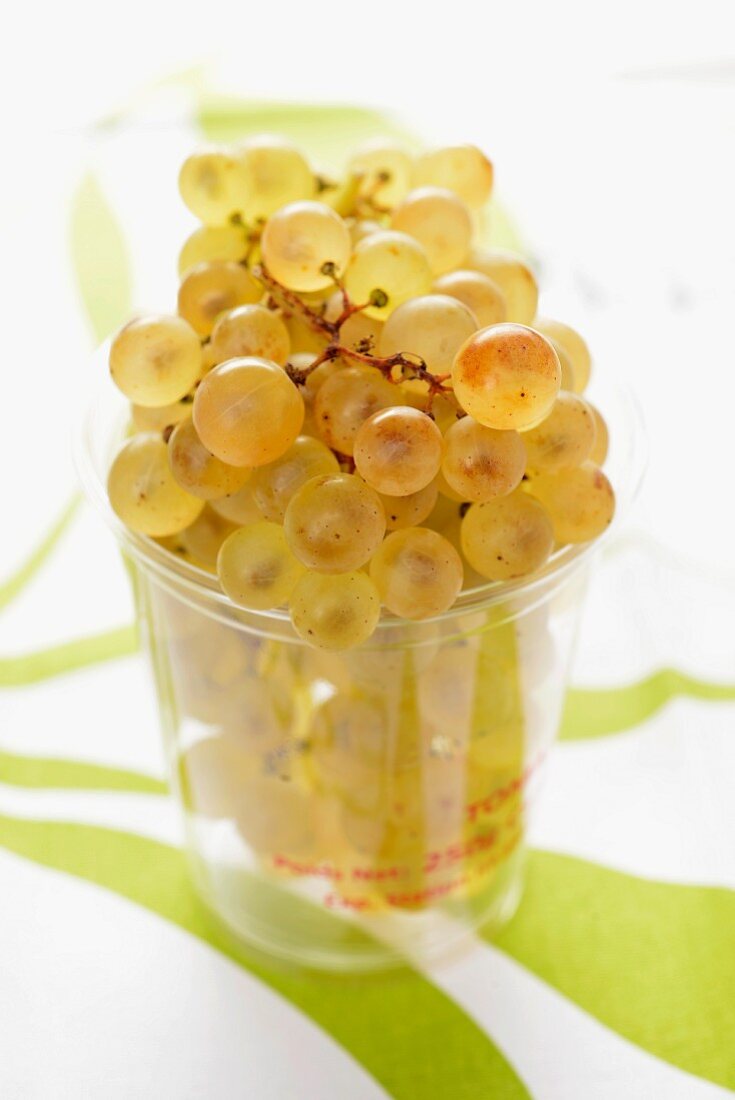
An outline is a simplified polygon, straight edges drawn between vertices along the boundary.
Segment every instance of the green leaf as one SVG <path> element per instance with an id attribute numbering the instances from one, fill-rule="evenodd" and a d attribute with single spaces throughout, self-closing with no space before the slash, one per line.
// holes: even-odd
<path id="1" fill-rule="evenodd" d="M 735 685 L 713 683 L 697 679 L 672 668 L 663 668 L 641 680 L 625 686 L 605 689 L 571 689 L 567 696 L 560 735 L 565 740 L 586 739 L 625 731 L 643 723 L 674 698 L 686 697 L 708 702 L 735 701 Z"/>
<path id="2" fill-rule="evenodd" d="M 691 1073 L 733 1089 L 735 1083 L 735 892 L 725 889 L 651 881 L 564 855 L 534 850 L 529 856 L 526 894 L 516 917 L 492 942 L 609 1028 L 651 1053 Z"/>
<path id="3" fill-rule="evenodd" d="M 0 610 L 13 601 L 33 578 L 53 552 L 75 517 L 81 501 L 79 494 L 74 494 L 37 546 L 10 577 L 0 585 Z"/>
<path id="4" fill-rule="evenodd" d="M 73 269 L 86 315 L 96 342 L 100 342 L 127 319 L 131 309 L 132 281 L 130 261 L 122 230 L 94 174 L 88 173 L 81 181 L 72 199 L 70 227 L 70 241 Z"/>
<path id="5" fill-rule="evenodd" d="M 429 981 L 410 968 L 371 977 L 339 977 L 279 966 L 246 949 L 215 924 L 191 887 L 185 855 L 174 848 L 140 836 L 87 825 L 0 818 L 0 844 L 24 858 L 87 880 L 126 898 L 192 934 L 258 978 L 317 1023 L 364 1067 L 396 1100 L 476 1100 L 480 1097 L 514 1100 L 529 1097 L 526 1088 L 489 1038 L 464 1012 Z M 336 925 L 335 934 L 345 935 L 344 923 L 289 893 L 269 903 L 289 906 L 293 919 Z"/>
<path id="6" fill-rule="evenodd" d="M 168 794 L 168 787 L 165 782 L 152 776 L 124 769 L 119 769 L 92 763 L 66 759 L 16 755 L 0 750 L 0 783 L 34 789 L 98 790 L 159 795 Z"/>
<path id="7" fill-rule="evenodd" d="M 0 658 L 0 687 L 18 687 L 109 660 L 131 655 L 138 650 L 137 628 L 131 625 L 114 629 L 91 636 L 73 640 L 45 649 L 16 656 Z"/>

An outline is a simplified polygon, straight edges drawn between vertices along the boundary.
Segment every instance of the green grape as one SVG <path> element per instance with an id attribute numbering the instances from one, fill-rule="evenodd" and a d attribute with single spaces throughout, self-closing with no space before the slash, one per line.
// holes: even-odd
<path id="1" fill-rule="evenodd" d="M 323 442 L 305 435 L 298 437 L 289 449 L 274 462 L 259 468 L 255 473 L 253 480 L 254 497 L 263 516 L 270 521 L 282 523 L 288 503 L 299 488 L 314 477 L 327 474 L 336 474 L 340 472 L 339 465 L 332 451 Z"/>
<path id="2" fill-rule="evenodd" d="M 428 415 L 410 406 L 394 406 L 375 413 L 362 424 L 356 435 L 354 443 L 354 457 L 357 470 L 365 481 L 378 492 L 392 496 L 403 496 L 415 493 L 424 488 L 436 478 L 442 459 L 443 442 L 440 430 Z"/>
<path id="3" fill-rule="evenodd" d="M 378 141 L 372 141 L 358 148 L 348 162 L 348 172 L 353 173 L 364 173 L 359 189 L 359 196 L 372 198 L 380 209 L 391 208 L 403 199 L 410 189 L 413 164 L 412 159 L 406 150 L 397 145 Z"/>
<path id="4" fill-rule="evenodd" d="M 550 412 L 540 424 L 522 434 L 527 454 L 527 466 L 529 473 L 554 473 L 580 465 L 590 457 L 595 441 L 595 422 L 592 409 L 582 398 L 562 390 L 559 394 Z"/>
<path id="5" fill-rule="evenodd" d="M 518 432 L 511 430 L 500 431 L 484 426 L 468 416 L 454 422 L 445 435 L 445 450 L 442 466 L 442 472 L 449 486 L 465 501 L 481 502 L 510 493 L 520 484 L 525 470 L 526 460 L 526 451 L 523 440 Z"/>
<path id="6" fill-rule="evenodd" d="M 289 448 L 300 432 L 304 416 L 304 403 L 298 390 L 279 365 L 257 357 L 246 357 L 228 361 L 216 367 L 205 376 L 196 391 L 193 409 L 193 421 L 202 443 L 214 455 L 230 465 L 252 467 L 264 465 L 275 460 Z"/>
<path id="7" fill-rule="evenodd" d="M 367 697 L 337 693 L 321 705 L 314 716 L 309 737 L 312 758 L 321 784 L 351 803 L 366 807 L 376 805 L 381 799 L 384 776 L 387 769 L 390 742 L 385 710 L 377 700 Z"/>
<path id="8" fill-rule="evenodd" d="M 413 298 L 397 307 L 385 323 L 380 339 L 380 352 L 384 357 L 400 353 L 409 353 L 422 359 L 433 374 L 441 375 L 450 373 L 455 355 L 461 346 L 478 328 L 477 319 L 466 306 L 450 295 L 433 294 Z"/>
<path id="9" fill-rule="evenodd" d="M 128 440 L 118 452 L 111 466 L 108 477 L 108 494 L 111 506 L 120 519 L 132 530 L 152 537 L 161 537 L 178 533 L 194 521 L 204 506 L 203 500 L 193 497 L 177 484 L 169 467 L 167 447 L 159 433 L 143 433 Z"/>
<path id="10" fill-rule="evenodd" d="M 463 581 L 463 568 L 461 558 L 453 546 L 440 534 L 425 527 L 407 527 L 389 534 L 372 558 L 370 565 L 370 574 L 386 607 L 400 617 L 417 620 L 440 614 L 452 606 L 461 590 Z"/>
<path id="11" fill-rule="evenodd" d="M 396 397 L 396 387 L 386 380 L 379 370 L 369 367 L 347 367 L 335 371 L 323 383 L 317 391 L 314 403 L 314 414 L 319 434 L 329 447 L 343 455 L 352 455 L 356 434 L 362 424 L 374 413 L 392 405 Z"/>
<path id="12" fill-rule="evenodd" d="M 290 550 L 282 527 L 277 523 L 261 520 L 238 529 L 228 536 L 220 548 L 217 560 L 217 572 L 223 589 L 236 605 L 255 610 L 267 610 L 285 605 L 295 585 L 304 572 L 304 568 Z"/>
<path id="13" fill-rule="evenodd" d="M 473 229 L 472 218 L 467 205 L 452 191 L 434 187 L 422 187 L 410 192 L 404 201 L 394 210 L 391 220 L 391 227 L 416 239 L 425 249 L 432 272 L 436 275 L 440 275 L 459 266 L 466 257 L 470 247 Z"/>
<path id="14" fill-rule="evenodd" d="M 223 149 L 213 148 L 196 151 L 184 161 L 179 174 L 179 188 L 181 196 L 192 213 L 207 225 L 216 226 L 226 225 L 234 214 L 240 213 L 244 208 L 251 185 L 247 170 L 238 158 Z"/>
<path id="15" fill-rule="evenodd" d="M 205 225 L 197 228 L 186 240 L 179 255 L 178 264 L 178 272 L 180 279 L 192 268 L 203 262 L 222 261 L 238 262 L 243 260 L 248 250 L 247 231 L 240 225 L 231 225 L 211 226 Z"/>
<path id="16" fill-rule="evenodd" d="M 215 499 L 236 491 L 244 484 L 250 474 L 249 470 L 229 465 L 212 455 L 202 443 L 190 417 L 175 427 L 168 441 L 168 454 L 170 467 L 176 482 L 189 493 L 204 500 Z"/>
<path id="17" fill-rule="evenodd" d="M 492 190 L 493 180 L 493 165 L 476 146 L 467 144 L 442 148 L 426 153 L 417 159 L 414 174 L 414 183 L 419 186 L 429 185 L 446 188 L 460 196 L 471 209 L 480 209 L 488 199 Z"/>
<path id="18" fill-rule="evenodd" d="M 172 404 L 187 395 L 199 378 L 202 368 L 201 346 L 196 334 L 186 321 L 174 316 L 154 315 L 133 320 L 122 327 L 113 338 L 110 349 L 109 366 L 112 379 L 121 391 L 135 404 L 147 407 L 158 407 Z"/>
<path id="19" fill-rule="evenodd" d="M 248 480 L 241 488 L 234 492 L 210 502 L 209 507 L 224 519 L 238 526 L 242 526 L 255 522 L 263 517 L 258 507 L 254 496 L 252 480 Z"/>
<path id="20" fill-rule="evenodd" d="M 271 276 L 285 287 L 298 292 L 310 292 L 325 289 L 334 284 L 334 276 L 342 275 L 350 259 L 352 246 L 349 231 L 343 219 L 326 204 L 310 201 L 301 201 L 284 206 L 271 216 L 265 227 L 261 242 L 264 263 Z"/>
<path id="21" fill-rule="evenodd" d="M 560 347 L 569 357 L 573 368 L 574 388 L 575 392 L 583 393 L 588 383 L 591 371 L 591 358 L 588 346 L 582 337 L 571 327 L 559 321 L 543 318 L 536 318 L 532 326 L 553 342 L 555 347 Z"/>
<path id="22" fill-rule="evenodd" d="M 507 316 L 508 321 L 530 326 L 535 316 L 538 302 L 538 287 L 535 276 L 522 257 L 508 251 L 474 248 L 465 263 L 468 268 L 479 271 L 489 277 L 501 290 L 506 300 Z"/>
<path id="23" fill-rule="evenodd" d="M 179 770 L 188 798 L 186 808 L 203 817 L 219 819 L 234 818 L 238 813 L 244 794 L 255 773 L 257 757 L 246 749 L 234 736 L 210 736 L 198 739 L 186 749 L 179 758 Z"/>
<path id="24" fill-rule="evenodd" d="M 473 504 L 464 516 L 461 526 L 461 545 L 465 558 L 478 573 L 491 580 L 507 580 L 528 574 L 541 566 L 550 556 L 554 543 L 554 532 L 551 519 L 545 508 L 520 488 L 510 494 L 482 503 Z"/>
<path id="25" fill-rule="evenodd" d="M 213 366 L 229 359 L 247 356 L 257 356 L 284 366 L 289 356 L 290 342 L 288 330 L 278 314 L 261 305 L 249 304 L 237 308 L 221 315 L 214 326 L 209 347 Z"/>
<path id="26" fill-rule="evenodd" d="M 186 559 L 194 564 L 215 574 L 218 552 L 225 539 L 237 528 L 206 505 L 195 521 L 176 536 L 177 540 Z"/>
<path id="27" fill-rule="evenodd" d="M 174 426 L 191 416 L 193 395 L 187 394 L 181 399 L 170 404 L 156 407 L 132 404 L 131 409 L 131 419 L 133 428 L 138 432 L 161 432 L 168 427 Z"/>
<path id="28" fill-rule="evenodd" d="M 340 327 L 339 340 L 341 345 L 358 350 L 368 350 L 372 351 L 378 346 L 384 326 L 382 322 L 373 317 L 367 316 L 363 310 L 351 315 Z M 328 300 L 325 313 L 325 319 L 333 323 L 343 314 L 344 304 L 342 293 L 338 290 Z"/>
<path id="29" fill-rule="evenodd" d="M 426 486 L 416 492 L 403 496 L 392 496 L 384 494 L 379 494 L 385 512 L 387 530 L 394 530 L 419 525 L 429 516 L 435 506 L 438 494 L 438 487 L 435 479 Z"/>
<path id="30" fill-rule="evenodd" d="M 374 632 L 380 616 L 380 598 L 373 582 L 365 572 L 345 572 L 332 577 L 316 572 L 306 572 L 297 583 L 291 595 L 290 606 L 292 623 L 299 636 L 314 646 L 331 650 L 341 650 L 351 648 L 367 640 Z"/>
<path id="31" fill-rule="evenodd" d="M 420 244 L 407 234 L 389 230 L 385 230 L 370 235 L 356 245 L 344 279 L 346 290 L 355 304 L 372 303 L 364 310 L 367 315 L 384 321 L 396 307 L 406 300 L 429 292 L 432 281 L 431 270 L 426 252 Z"/>
<path id="32" fill-rule="evenodd" d="M 515 324 L 500 324 L 480 330 L 461 347 L 454 361 L 452 372 L 455 395 L 466 412 L 482 424 L 498 429 L 520 429 L 532 427 L 549 413 L 560 389 L 561 369 L 557 355 L 547 340 L 530 328 Z"/>
<path id="33" fill-rule="evenodd" d="M 607 425 L 597 408 L 588 403 L 588 406 L 592 413 L 595 424 L 595 441 L 589 457 L 598 467 L 603 465 L 607 457 L 609 445 L 609 435 Z"/>
<path id="34" fill-rule="evenodd" d="M 244 208 L 245 217 L 249 222 L 267 219 L 277 210 L 288 203 L 312 198 L 316 185 L 314 176 L 308 164 L 300 152 L 291 144 L 278 138 L 265 135 L 247 141 L 240 149 L 238 159 L 245 167 L 249 177 L 250 189 Z"/>
<path id="35" fill-rule="evenodd" d="M 456 270 L 441 276 L 434 284 L 434 293 L 451 296 L 464 304 L 476 318 L 480 328 L 507 321 L 507 305 L 505 296 L 499 286 L 488 276 L 479 271 L 463 270 Z"/>
<path id="36" fill-rule="evenodd" d="M 544 506 L 551 518 L 555 537 L 559 544 L 588 542 L 601 534 L 611 522 L 615 511 L 615 499 L 612 487 L 606 476 L 594 463 L 588 461 L 575 468 L 561 471 L 555 474 L 542 474 L 531 478 L 527 491 Z"/>
<path id="37" fill-rule="evenodd" d="M 217 319 L 220 315 L 241 305 L 259 302 L 263 295 L 263 287 L 243 265 L 231 262 L 212 261 L 200 264 L 186 272 L 180 285 L 178 295 L 178 312 L 200 336 L 209 336 Z"/>
<path id="38" fill-rule="evenodd" d="M 383 539 L 386 523 L 383 507 L 377 494 L 359 478 L 352 475 L 339 473 L 318 476 L 305 483 L 292 497 L 287 507 L 284 520 L 285 533 L 294 554 L 310 569 L 327 573 L 338 573 L 358 569 L 369 560 Z"/>

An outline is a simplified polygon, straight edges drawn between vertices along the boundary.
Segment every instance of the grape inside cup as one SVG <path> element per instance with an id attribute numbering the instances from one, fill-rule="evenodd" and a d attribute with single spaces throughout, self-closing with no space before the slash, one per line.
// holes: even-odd
<path id="1" fill-rule="evenodd" d="M 560 720 L 572 643 L 594 542 L 614 520 L 616 477 L 602 469 L 620 434 L 619 486 L 627 499 L 634 442 L 625 402 L 600 410 L 585 397 L 592 359 L 582 336 L 565 322 L 539 315 L 537 281 L 523 257 L 482 246 L 473 233 L 493 186 L 493 165 L 475 146 L 454 146 L 419 155 L 379 142 L 346 155 L 343 176 L 327 179 L 290 143 L 268 137 L 194 152 L 180 169 L 180 194 L 197 222 L 179 255 L 180 285 L 174 311 L 131 319 L 104 350 L 112 380 L 85 431 L 81 463 L 87 487 L 108 515 L 131 568 L 141 628 L 153 665 L 175 792 L 183 808 L 194 879 L 211 909 L 234 933 L 282 958 L 332 969 L 363 969 L 440 953 L 480 925 L 501 926 L 520 898 L 529 809 Z"/>

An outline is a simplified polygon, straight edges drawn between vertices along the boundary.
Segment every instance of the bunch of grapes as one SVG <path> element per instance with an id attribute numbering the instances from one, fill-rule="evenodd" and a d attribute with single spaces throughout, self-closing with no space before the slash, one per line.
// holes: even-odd
<path id="1" fill-rule="evenodd" d="M 601 467 L 607 452 L 607 430 L 601 414 L 582 396 L 590 374 L 590 354 L 584 341 L 569 325 L 537 316 L 538 290 L 533 273 L 520 256 L 476 247 L 472 236 L 493 184 L 493 166 L 474 145 L 444 148 L 414 158 L 401 148 L 376 143 L 355 153 L 340 181 L 317 176 L 297 148 L 276 139 L 260 138 L 241 145 L 194 152 L 178 177 L 182 199 L 201 223 L 181 248 L 177 315 L 143 316 L 124 326 L 111 341 L 110 368 L 113 380 L 131 402 L 132 432 L 112 463 L 108 484 L 111 506 L 126 525 L 216 575 L 236 606 L 261 611 L 288 606 L 297 634 L 316 647 L 344 650 L 367 640 L 384 612 L 416 621 L 448 611 L 465 587 L 523 577 L 541 568 L 556 548 L 595 539 L 614 516 L 614 493 Z"/>

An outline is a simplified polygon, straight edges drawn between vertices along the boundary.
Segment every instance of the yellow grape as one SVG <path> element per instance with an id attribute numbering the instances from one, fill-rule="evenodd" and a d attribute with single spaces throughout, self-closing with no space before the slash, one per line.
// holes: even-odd
<path id="1" fill-rule="evenodd" d="M 238 159 L 245 167 L 248 174 L 250 189 L 244 208 L 245 217 L 249 221 L 256 221 L 268 218 L 277 210 L 288 203 L 311 198 L 315 190 L 315 178 L 308 164 L 300 152 L 293 145 L 279 138 L 265 135 L 247 141 L 240 149 Z"/>
<path id="2" fill-rule="evenodd" d="M 441 468 L 436 479 L 438 491 L 441 496 L 456 503 L 464 503 L 465 499 L 462 495 L 452 488 L 447 481 Z"/>
<path id="3" fill-rule="evenodd" d="M 241 305 L 258 302 L 263 297 L 263 287 L 243 265 L 231 262 L 213 261 L 200 264 L 186 272 L 180 285 L 178 295 L 178 312 L 200 336 L 209 336 L 219 315 Z"/>
<path id="4" fill-rule="evenodd" d="M 580 396 L 561 390 L 550 412 L 540 424 L 522 434 L 528 458 L 527 466 L 529 472 L 544 473 L 556 473 L 561 470 L 578 466 L 590 457 L 595 441 L 595 422 L 591 407 Z"/>
<path id="5" fill-rule="evenodd" d="M 474 145 L 467 144 L 442 148 L 425 153 L 417 159 L 414 174 L 414 183 L 419 186 L 430 185 L 449 189 L 461 197 L 471 209 L 480 209 L 488 199 L 492 190 L 493 180 L 493 166 L 486 156 Z"/>
<path id="6" fill-rule="evenodd" d="M 447 483 L 463 501 L 481 502 L 512 492 L 521 482 L 526 467 L 526 451 L 521 435 L 513 430 L 500 431 L 482 425 L 468 416 L 455 422 L 446 432 L 444 458 L 442 464 L 442 472 Z"/>
<path id="7" fill-rule="evenodd" d="M 382 540 L 386 529 L 385 514 L 379 497 L 365 482 L 353 475 L 338 473 L 315 477 L 300 487 L 290 500 L 284 518 L 285 533 L 294 554 L 310 569 L 327 573 L 338 573 L 358 569 L 370 559 Z"/>
<path id="8" fill-rule="evenodd" d="M 431 513 L 436 503 L 438 494 L 438 487 L 435 479 L 426 486 L 418 491 L 405 496 L 392 496 L 384 494 L 379 494 L 385 512 L 387 530 L 394 530 L 421 524 Z"/>
<path id="9" fill-rule="evenodd" d="M 491 250 L 475 248 L 471 252 L 464 266 L 483 273 L 499 286 L 506 300 L 507 320 L 521 324 L 530 325 L 535 317 L 538 301 L 538 287 L 535 276 L 528 265 L 519 255 L 503 250 Z"/>
<path id="10" fill-rule="evenodd" d="M 466 412 L 484 425 L 498 429 L 520 429 L 532 427 L 548 414 L 559 392 L 561 380 L 561 368 L 555 351 L 545 338 L 526 326 L 505 323 L 480 330 L 461 347 L 455 359 L 452 374 L 455 395 Z"/>
<path id="11" fill-rule="evenodd" d="M 179 400 L 170 404 L 156 407 L 132 404 L 131 409 L 131 418 L 134 429 L 139 432 L 157 431 L 161 432 L 166 428 L 177 424 L 191 416 L 193 398 L 193 394 L 188 394 Z"/>
<path id="12" fill-rule="evenodd" d="M 304 403 L 298 390 L 280 366 L 255 356 L 229 360 L 216 367 L 205 376 L 196 391 L 193 409 L 193 422 L 206 449 L 230 465 L 252 467 L 264 465 L 275 460 L 289 448 L 300 432 L 304 415 Z"/>
<path id="13" fill-rule="evenodd" d="M 354 443 L 354 457 L 357 470 L 367 483 L 379 493 L 394 496 L 404 496 L 418 492 L 434 480 L 441 464 L 443 445 L 441 432 L 429 416 L 417 409 L 409 406 L 394 406 L 377 412 L 363 422 L 356 435 Z"/>
<path id="14" fill-rule="evenodd" d="M 434 284 L 434 293 L 451 296 L 462 302 L 476 317 L 479 328 L 507 321 L 507 305 L 505 296 L 499 286 L 488 276 L 479 271 L 463 270 L 456 270 L 441 276 Z"/>
<path id="15" fill-rule="evenodd" d="M 217 560 L 217 572 L 223 589 L 236 605 L 255 610 L 267 610 L 285 605 L 304 570 L 289 548 L 282 526 L 277 523 L 261 520 L 238 529 L 228 536 L 220 548 Z"/>
<path id="16" fill-rule="evenodd" d="M 347 219 L 350 232 L 351 241 L 353 246 L 366 237 L 374 233 L 382 230 L 383 226 L 377 221 L 370 219 L 356 219 Z"/>
<path id="17" fill-rule="evenodd" d="M 220 226 L 227 224 L 233 215 L 241 212 L 244 208 L 250 188 L 249 174 L 239 159 L 224 149 L 213 148 L 196 151 L 184 161 L 179 174 L 179 188 L 181 196 L 192 213 L 207 225 Z"/>
<path id="18" fill-rule="evenodd" d="M 182 247 L 178 261 L 178 271 L 180 279 L 193 267 L 203 262 L 220 261 L 240 262 L 248 251 L 247 231 L 242 226 L 234 225 L 209 226 L 205 225 L 197 228 L 187 239 Z"/>
<path id="19" fill-rule="evenodd" d="M 613 489 L 604 473 L 593 463 L 588 461 L 577 467 L 554 474 L 543 474 L 532 477 L 528 485 L 528 490 L 546 509 L 551 518 L 556 539 L 559 544 L 588 542 L 603 532 L 612 520 L 615 508 L 615 499 Z"/>
<path id="20" fill-rule="evenodd" d="M 329 576 L 316 572 L 306 572 L 297 583 L 291 595 L 290 604 L 292 622 L 298 635 L 315 647 L 333 650 L 347 649 L 366 641 L 374 632 L 380 616 L 380 598 L 374 584 L 367 574 L 361 571 Z"/>
<path id="21" fill-rule="evenodd" d="M 582 337 L 571 327 L 559 321 L 543 318 L 537 318 L 533 323 L 533 327 L 562 348 L 570 358 L 573 367 L 575 392 L 583 393 L 588 383 L 591 371 L 591 357 L 588 346 Z"/>
<path id="22" fill-rule="evenodd" d="M 528 574 L 541 566 L 550 556 L 554 543 L 554 531 L 550 517 L 545 508 L 520 488 L 510 494 L 484 503 L 473 504 L 464 516 L 461 526 L 461 544 L 464 555 L 472 567 L 483 576 L 491 580 L 507 580 Z"/>
<path id="23" fill-rule="evenodd" d="M 287 329 L 290 340 L 291 352 L 297 354 L 310 354 L 312 358 L 321 353 L 326 347 L 328 340 L 324 333 L 316 329 L 297 312 L 289 313 L 284 313 L 282 319 Z"/>
<path id="24" fill-rule="evenodd" d="M 376 412 L 393 404 L 396 397 L 396 387 L 386 380 L 379 370 L 369 367 L 346 367 L 335 371 L 323 383 L 317 391 L 314 403 L 314 415 L 319 434 L 329 447 L 343 455 L 352 455 L 355 437 L 362 423 Z"/>
<path id="25" fill-rule="evenodd" d="M 450 372 L 454 358 L 458 350 L 478 328 L 477 320 L 469 309 L 455 298 L 441 294 L 431 294 L 411 299 L 397 307 L 385 323 L 380 339 L 380 352 L 383 357 L 399 353 L 409 353 L 422 359 L 433 374 L 446 374 Z"/>
<path id="26" fill-rule="evenodd" d="M 366 350 L 373 351 L 378 345 L 384 327 L 383 322 L 373 317 L 367 316 L 363 310 L 351 315 L 340 327 L 339 342 L 344 346 L 359 350 Z M 344 306 L 342 293 L 338 291 L 328 299 L 325 315 L 325 319 L 333 323 L 337 321 L 343 312 Z"/>
<path id="27" fill-rule="evenodd" d="M 169 464 L 176 482 L 189 493 L 204 500 L 215 499 L 236 491 L 244 484 L 250 474 L 249 470 L 229 465 L 212 455 L 203 445 L 190 418 L 176 426 L 168 441 Z"/>
<path id="28" fill-rule="evenodd" d="M 108 495 L 113 510 L 128 527 L 139 533 L 155 537 L 161 537 L 178 533 L 194 521 L 204 506 L 203 500 L 193 497 L 177 484 L 169 467 L 167 447 L 159 433 L 143 433 L 128 440 L 118 452 L 111 466 L 108 477 Z"/>
<path id="29" fill-rule="evenodd" d="M 170 405 L 187 395 L 199 378 L 202 368 L 202 354 L 199 339 L 190 325 L 179 317 L 162 315 L 152 315 L 133 320 L 122 327 L 113 338 L 110 349 L 109 364 L 112 379 L 121 391 L 135 404 L 147 407 L 156 407 Z"/>
<path id="30" fill-rule="evenodd" d="M 369 235 L 356 245 L 344 279 L 346 289 L 354 304 L 361 305 L 370 302 L 365 311 L 370 316 L 384 321 L 398 305 L 410 298 L 430 292 L 432 280 L 431 270 L 426 252 L 418 242 L 406 234 L 389 229 Z"/>
<path id="31" fill-rule="evenodd" d="M 561 345 L 552 338 L 546 336 L 546 338 L 554 349 L 560 362 L 561 370 L 561 389 L 568 392 L 575 392 L 576 385 L 574 368 L 571 358 Z"/>
<path id="32" fill-rule="evenodd" d="M 334 275 L 341 276 L 349 262 L 352 246 L 349 230 L 341 217 L 326 204 L 312 201 L 301 201 L 284 206 L 270 217 L 265 227 L 261 241 L 264 264 L 273 278 L 287 288 L 300 292 L 318 291 L 334 285 Z M 331 264 L 331 270 L 325 270 Z"/>
<path id="33" fill-rule="evenodd" d="M 238 526 L 243 526 L 263 518 L 254 497 L 252 481 L 250 479 L 238 490 L 210 502 L 209 507 L 224 519 Z"/>
<path id="34" fill-rule="evenodd" d="M 287 505 L 297 490 L 308 481 L 319 475 L 340 473 L 339 465 L 332 451 L 323 442 L 309 436 L 303 435 L 298 437 L 289 449 L 274 462 L 259 468 L 255 473 L 252 484 L 255 499 L 263 516 L 270 521 L 283 522 Z"/>
<path id="35" fill-rule="evenodd" d="M 593 448 L 590 455 L 590 460 L 598 466 L 602 466 L 607 458 L 609 443 L 609 435 L 607 425 L 604 419 L 597 408 L 588 403 L 595 422 L 595 440 Z"/>
<path id="36" fill-rule="evenodd" d="M 352 173 L 364 173 L 359 189 L 359 194 L 373 199 L 380 208 L 392 208 L 403 199 L 410 189 L 413 164 L 412 159 L 406 150 L 397 145 L 373 140 L 359 148 L 348 161 L 348 171 Z"/>
<path id="37" fill-rule="evenodd" d="M 251 304 L 239 307 L 221 315 L 214 326 L 209 347 L 213 366 L 235 357 L 256 356 L 264 358 L 283 366 L 289 357 L 290 345 L 288 330 L 278 314 L 261 305 Z"/>
<path id="38" fill-rule="evenodd" d="M 410 192 L 403 202 L 394 210 L 391 220 L 392 228 L 409 235 L 419 241 L 425 250 L 433 273 L 439 275 L 458 267 L 466 257 L 470 247 L 473 228 L 471 214 L 466 204 L 452 191 L 434 187 L 422 187 Z"/>
<path id="39" fill-rule="evenodd" d="M 422 619 L 445 612 L 453 605 L 462 588 L 463 570 L 461 558 L 453 546 L 442 535 L 425 527 L 408 527 L 390 533 L 370 561 L 370 575 L 378 590 L 382 601 L 389 610 L 400 617 L 411 619 Z"/>
<path id="40" fill-rule="evenodd" d="M 235 530 L 235 526 L 206 505 L 195 521 L 176 536 L 186 558 L 194 564 L 211 572 L 216 572 L 217 555 L 223 542 Z"/>

